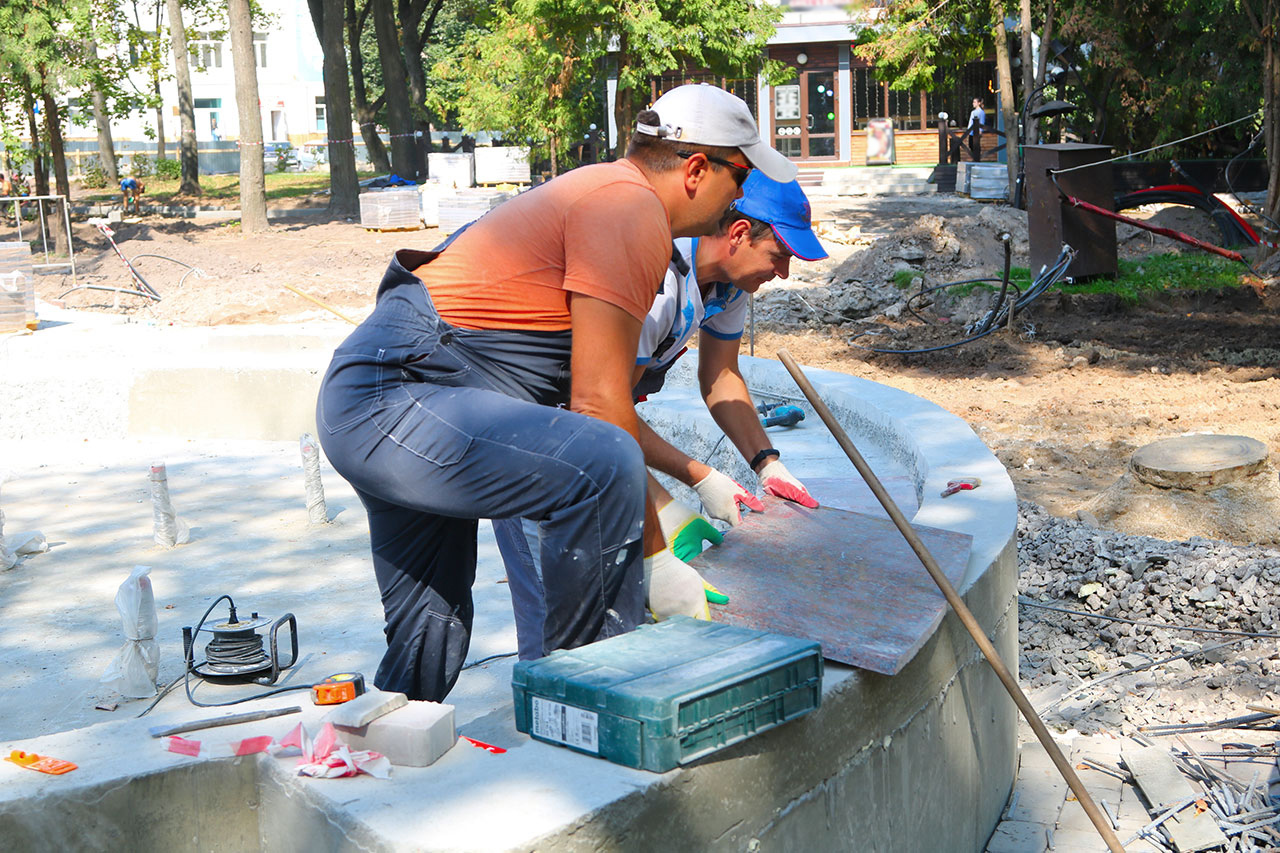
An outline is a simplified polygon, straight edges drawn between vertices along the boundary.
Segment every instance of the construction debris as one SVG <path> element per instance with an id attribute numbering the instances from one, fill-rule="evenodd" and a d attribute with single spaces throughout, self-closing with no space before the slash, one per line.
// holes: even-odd
<path id="1" fill-rule="evenodd" d="M 1053 517 L 1035 504 L 1020 504 L 1019 561 L 1021 677 L 1039 708 L 1058 702 L 1048 720 L 1086 732 L 1106 730 L 1131 732 L 1140 725 L 1232 716 L 1248 702 L 1274 702 L 1280 687 L 1280 651 L 1275 640 L 1179 630 L 1186 628 L 1280 636 L 1280 551 L 1198 538 L 1175 542 L 1102 530 L 1081 522 Z"/>

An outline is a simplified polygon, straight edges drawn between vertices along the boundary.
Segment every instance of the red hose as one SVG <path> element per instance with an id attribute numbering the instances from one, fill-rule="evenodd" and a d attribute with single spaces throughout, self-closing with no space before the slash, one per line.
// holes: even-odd
<path id="1" fill-rule="evenodd" d="M 1113 220 L 1121 222 L 1174 239 L 1234 261 L 1245 263 L 1243 256 L 1239 253 L 1213 245 L 1173 229 L 1151 225 L 1143 221 L 1118 214 L 1064 193 L 1064 198 L 1070 205 Z"/>

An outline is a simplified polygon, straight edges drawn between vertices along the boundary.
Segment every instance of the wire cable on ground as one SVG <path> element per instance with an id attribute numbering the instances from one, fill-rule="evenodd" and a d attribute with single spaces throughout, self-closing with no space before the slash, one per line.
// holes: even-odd
<path id="1" fill-rule="evenodd" d="M 1012 300 L 1006 299 L 1008 287 L 1002 287 L 996 303 L 980 321 L 969 328 L 971 334 L 964 339 L 933 347 L 909 349 L 894 349 L 869 347 L 849 341 L 851 347 L 881 354 L 910 355 L 931 353 L 962 346 L 987 336 L 1006 326 L 1011 311 L 1015 315 L 1022 313 L 1052 287 L 1066 278 L 1066 272 L 1076 254 L 1076 250 L 1065 244 L 1052 267 L 1043 268 L 1024 293 L 1013 288 L 1018 295 Z M 934 290 L 982 281 L 995 281 L 993 279 L 951 282 L 929 289 Z M 1008 258 L 1006 258 L 1004 282 L 1009 274 Z M 1006 253 L 1010 249 L 1006 242 Z"/>
<path id="2" fill-rule="evenodd" d="M 508 653 L 500 653 L 488 656 L 466 664 L 460 669 L 464 670 L 470 669 L 495 660 L 515 656 L 519 653 L 517 652 L 510 652 Z"/>
<path id="3" fill-rule="evenodd" d="M 1166 624 L 1148 621 L 1133 620 L 1122 617 L 1094 613 L 1036 603 L 1019 596 L 1018 600 L 1019 604 L 1033 608 L 1101 620 L 1117 622 L 1138 626 L 1196 633 L 1200 633 L 1247 638 L 1272 639 L 1280 639 L 1280 633 L 1267 633 L 1249 632 Z"/>

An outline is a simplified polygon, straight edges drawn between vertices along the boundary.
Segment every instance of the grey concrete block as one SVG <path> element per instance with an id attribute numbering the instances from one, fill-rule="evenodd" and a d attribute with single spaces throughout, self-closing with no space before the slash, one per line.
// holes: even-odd
<path id="1" fill-rule="evenodd" d="M 1096 830 L 1089 829 L 1089 831 L 1071 830 L 1054 830 L 1054 845 L 1052 849 L 1055 853 L 1108 853 L 1108 847 Z"/>
<path id="2" fill-rule="evenodd" d="M 1007 820 L 998 825 L 986 848 L 987 853 L 1039 853 L 1047 848 L 1046 824 L 1035 822 Z"/>
<path id="3" fill-rule="evenodd" d="M 1065 799 L 1067 788 L 1065 782 L 1056 785 L 1049 781 L 1041 780 L 1029 781 L 1019 777 L 1014 792 L 1015 799 L 1007 814 L 1008 820 L 1043 822 L 1052 826 L 1057 820 Z"/>
<path id="4" fill-rule="evenodd" d="M 403 693 L 393 692 L 384 692 L 373 688 L 353 700 L 337 705 L 326 714 L 323 720 L 339 727 L 354 729 L 366 726 L 373 721 L 404 706 L 409 702 Z"/>
<path id="5" fill-rule="evenodd" d="M 386 756 L 393 765 L 422 767 L 430 765 L 457 742 L 453 706 L 425 701 L 410 701 L 404 706 L 374 720 L 365 726 L 355 728 L 335 725 L 341 740 L 354 750 L 373 750 Z"/>

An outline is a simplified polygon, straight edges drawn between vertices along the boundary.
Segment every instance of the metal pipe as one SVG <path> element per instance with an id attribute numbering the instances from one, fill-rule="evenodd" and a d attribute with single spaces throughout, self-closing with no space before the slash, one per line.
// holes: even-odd
<path id="1" fill-rule="evenodd" d="M 61 196 L 57 196 L 62 202 L 65 226 L 67 235 L 69 256 L 71 268 L 72 282 L 74 287 L 77 282 L 77 272 L 75 263 L 74 250 L 68 198 Z"/>
<path id="2" fill-rule="evenodd" d="M 977 645 L 1023 715 L 1109 849 L 1113 853 L 1123 853 L 1124 849 L 1107 820 L 1052 737 L 978 622 L 945 575 L 936 560 L 901 511 L 790 354 L 784 349 L 778 352 L 779 358 L 915 553 Z"/>

